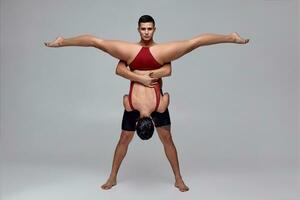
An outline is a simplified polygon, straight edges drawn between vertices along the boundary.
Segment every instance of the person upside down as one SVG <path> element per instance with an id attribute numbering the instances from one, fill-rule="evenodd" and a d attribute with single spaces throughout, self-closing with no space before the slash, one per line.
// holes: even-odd
<path id="1" fill-rule="evenodd" d="M 136 110 L 139 112 L 139 118 L 137 122 L 136 127 L 137 134 L 142 140 L 146 140 L 151 138 L 153 134 L 154 130 L 154 125 L 152 120 L 151 115 L 154 112 L 164 113 L 168 107 L 169 103 L 169 98 L 170 98 L 168 93 L 162 93 L 162 80 L 160 79 L 151 87 L 147 87 L 142 84 L 137 82 L 131 81 L 130 86 L 129 95 L 124 95 L 123 100 L 123 104 L 126 111 L 130 112 Z M 133 70 L 133 72 L 137 74 L 144 75 L 151 74 L 149 70 Z M 169 65 L 165 67 L 170 67 Z"/>
<path id="2" fill-rule="evenodd" d="M 118 40 L 108 40 L 87 34 L 70 38 L 58 37 L 53 41 L 43 43 L 48 47 L 61 47 L 70 46 L 93 47 L 107 53 L 113 57 L 125 62 L 134 67 L 134 60 L 138 54 L 149 54 L 143 59 L 147 64 L 147 59 L 155 63 L 154 57 L 157 63 L 154 65 L 148 65 L 148 67 L 157 67 L 156 70 L 163 69 L 162 64 L 167 64 L 200 47 L 224 43 L 247 44 L 250 39 L 245 39 L 235 32 L 225 35 L 221 34 L 207 33 L 201 34 L 189 39 L 156 44 L 153 39 L 154 33 L 156 29 L 154 19 L 148 15 L 142 15 L 138 22 L 138 31 L 140 35 L 140 40 L 137 44 Z M 171 165 L 175 179 L 175 186 L 182 192 L 188 191 L 189 187 L 185 184 L 181 175 L 177 153 L 175 146 L 172 139 L 170 118 L 167 106 L 169 102 L 169 94 L 162 95 L 162 90 L 158 96 L 159 87 L 154 84 L 150 91 L 146 88 L 142 88 L 140 84 L 133 82 L 128 96 L 124 96 L 124 105 L 125 107 L 122 122 L 122 130 L 119 141 L 116 147 L 111 172 L 109 178 L 100 188 L 107 190 L 116 185 L 117 176 L 120 165 L 127 152 L 128 146 L 132 139 L 136 126 L 136 122 L 138 118 L 151 115 L 160 139 L 164 146 L 165 153 Z M 134 72 L 121 67 L 118 71 L 117 74 L 133 81 L 136 81 L 147 86 L 152 85 L 144 82 L 151 81 L 151 77 L 143 77 L 140 73 L 147 73 L 132 69 Z M 120 66 L 126 64 L 119 62 Z M 137 67 L 142 67 L 145 65 L 141 65 Z M 163 111 L 161 113 L 156 111 Z"/>

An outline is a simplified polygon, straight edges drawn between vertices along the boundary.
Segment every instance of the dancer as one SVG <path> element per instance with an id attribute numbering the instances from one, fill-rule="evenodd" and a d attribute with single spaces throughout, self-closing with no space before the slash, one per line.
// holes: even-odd
<path id="1" fill-rule="evenodd" d="M 150 116 L 154 111 L 162 113 L 166 110 L 169 104 L 169 94 L 167 93 L 162 94 L 161 89 L 162 85 L 162 80 L 160 79 L 151 87 L 147 87 L 140 83 L 131 80 L 129 95 L 124 95 L 123 101 L 124 107 L 126 111 L 131 111 L 135 110 L 139 111 L 139 118 L 137 122 L 136 127 L 137 134 L 141 139 L 146 140 L 151 138 L 153 134 L 154 130 L 154 125 Z M 145 70 L 133 70 L 131 66 L 131 70 L 136 74 L 144 75 L 149 74 L 153 75 L 153 71 Z M 116 69 L 123 67 L 121 66 L 126 64 L 120 61 Z M 170 65 L 165 65 L 161 68 L 170 68 Z M 169 71 L 169 69 L 166 70 Z"/>
<path id="2" fill-rule="evenodd" d="M 58 37 L 53 41 L 45 44 L 46 46 L 51 47 L 79 46 L 86 47 L 94 47 L 103 51 L 120 60 L 122 60 L 127 63 L 131 63 L 139 52 L 145 47 L 149 50 L 156 61 L 160 64 L 168 63 L 181 57 L 195 49 L 204 46 L 223 43 L 245 44 L 249 42 L 249 39 L 241 38 L 238 33 L 232 33 L 225 35 L 210 33 L 202 34 L 191 39 L 157 44 L 153 42 L 153 36 L 156 29 L 155 27 L 155 23 L 152 17 L 147 15 L 140 18 L 138 24 L 138 30 L 140 34 L 141 40 L 138 44 L 115 40 L 107 40 L 90 35 L 85 35 L 69 38 Z M 170 119 L 168 109 L 163 113 L 153 112 L 157 121 L 154 120 L 159 137 L 164 146 L 165 152 L 169 160 L 175 176 L 175 185 L 182 192 L 190 190 L 183 181 L 179 168 L 177 153 L 171 134 Z M 132 139 L 134 131 L 131 127 L 135 125 L 134 120 L 136 117 L 136 112 L 127 112 L 125 109 L 122 124 L 122 131 L 119 142 L 116 148 L 113 161 L 113 164 L 110 176 L 106 183 L 102 185 L 102 189 L 109 189 L 116 184 L 117 174 L 121 163 L 126 154 L 129 144 Z M 131 130 L 127 131 L 126 126 L 129 126 Z"/>

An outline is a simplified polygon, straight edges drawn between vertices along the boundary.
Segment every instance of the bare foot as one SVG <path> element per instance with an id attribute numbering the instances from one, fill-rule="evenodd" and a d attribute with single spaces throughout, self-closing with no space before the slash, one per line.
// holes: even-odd
<path id="1" fill-rule="evenodd" d="M 117 184 L 116 181 L 116 179 L 110 178 L 109 178 L 106 183 L 101 186 L 102 189 L 105 190 L 109 190 L 110 189 Z"/>
<path id="2" fill-rule="evenodd" d="M 44 42 L 45 46 L 50 47 L 59 47 L 64 39 L 63 37 L 57 37 L 54 41 L 50 42 Z"/>
<path id="3" fill-rule="evenodd" d="M 241 44 L 245 44 L 249 42 L 249 39 L 245 39 L 241 37 L 238 33 L 234 32 L 235 33 L 231 33 L 230 36 L 232 36 L 233 40 L 234 43 Z"/>
<path id="4" fill-rule="evenodd" d="M 175 188 L 176 186 L 181 192 L 185 192 L 189 190 L 189 187 L 186 186 L 182 179 L 177 179 L 179 180 L 176 180 L 175 184 Z"/>

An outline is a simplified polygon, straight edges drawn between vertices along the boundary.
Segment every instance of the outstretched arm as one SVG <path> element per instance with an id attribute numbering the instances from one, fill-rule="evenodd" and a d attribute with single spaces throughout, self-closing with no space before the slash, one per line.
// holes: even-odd
<path id="1" fill-rule="evenodd" d="M 156 70 L 152 70 L 149 74 L 143 75 L 135 73 L 129 70 L 125 63 L 126 62 L 120 61 L 119 62 L 116 68 L 116 74 L 132 81 L 138 82 L 148 87 L 152 87 L 156 84 L 159 79 L 159 78 L 169 76 L 171 75 L 171 64 L 169 63 L 164 65 L 160 68 Z"/>

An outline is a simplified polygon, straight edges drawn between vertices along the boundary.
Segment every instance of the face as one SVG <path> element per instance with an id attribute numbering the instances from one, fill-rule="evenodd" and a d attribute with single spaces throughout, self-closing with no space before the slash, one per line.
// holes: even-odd
<path id="1" fill-rule="evenodd" d="M 140 23 L 139 28 L 138 26 L 138 31 L 142 40 L 147 41 L 152 40 L 154 33 L 156 28 L 154 26 L 152 22 L 148 22 L 144 23 Z"/>

